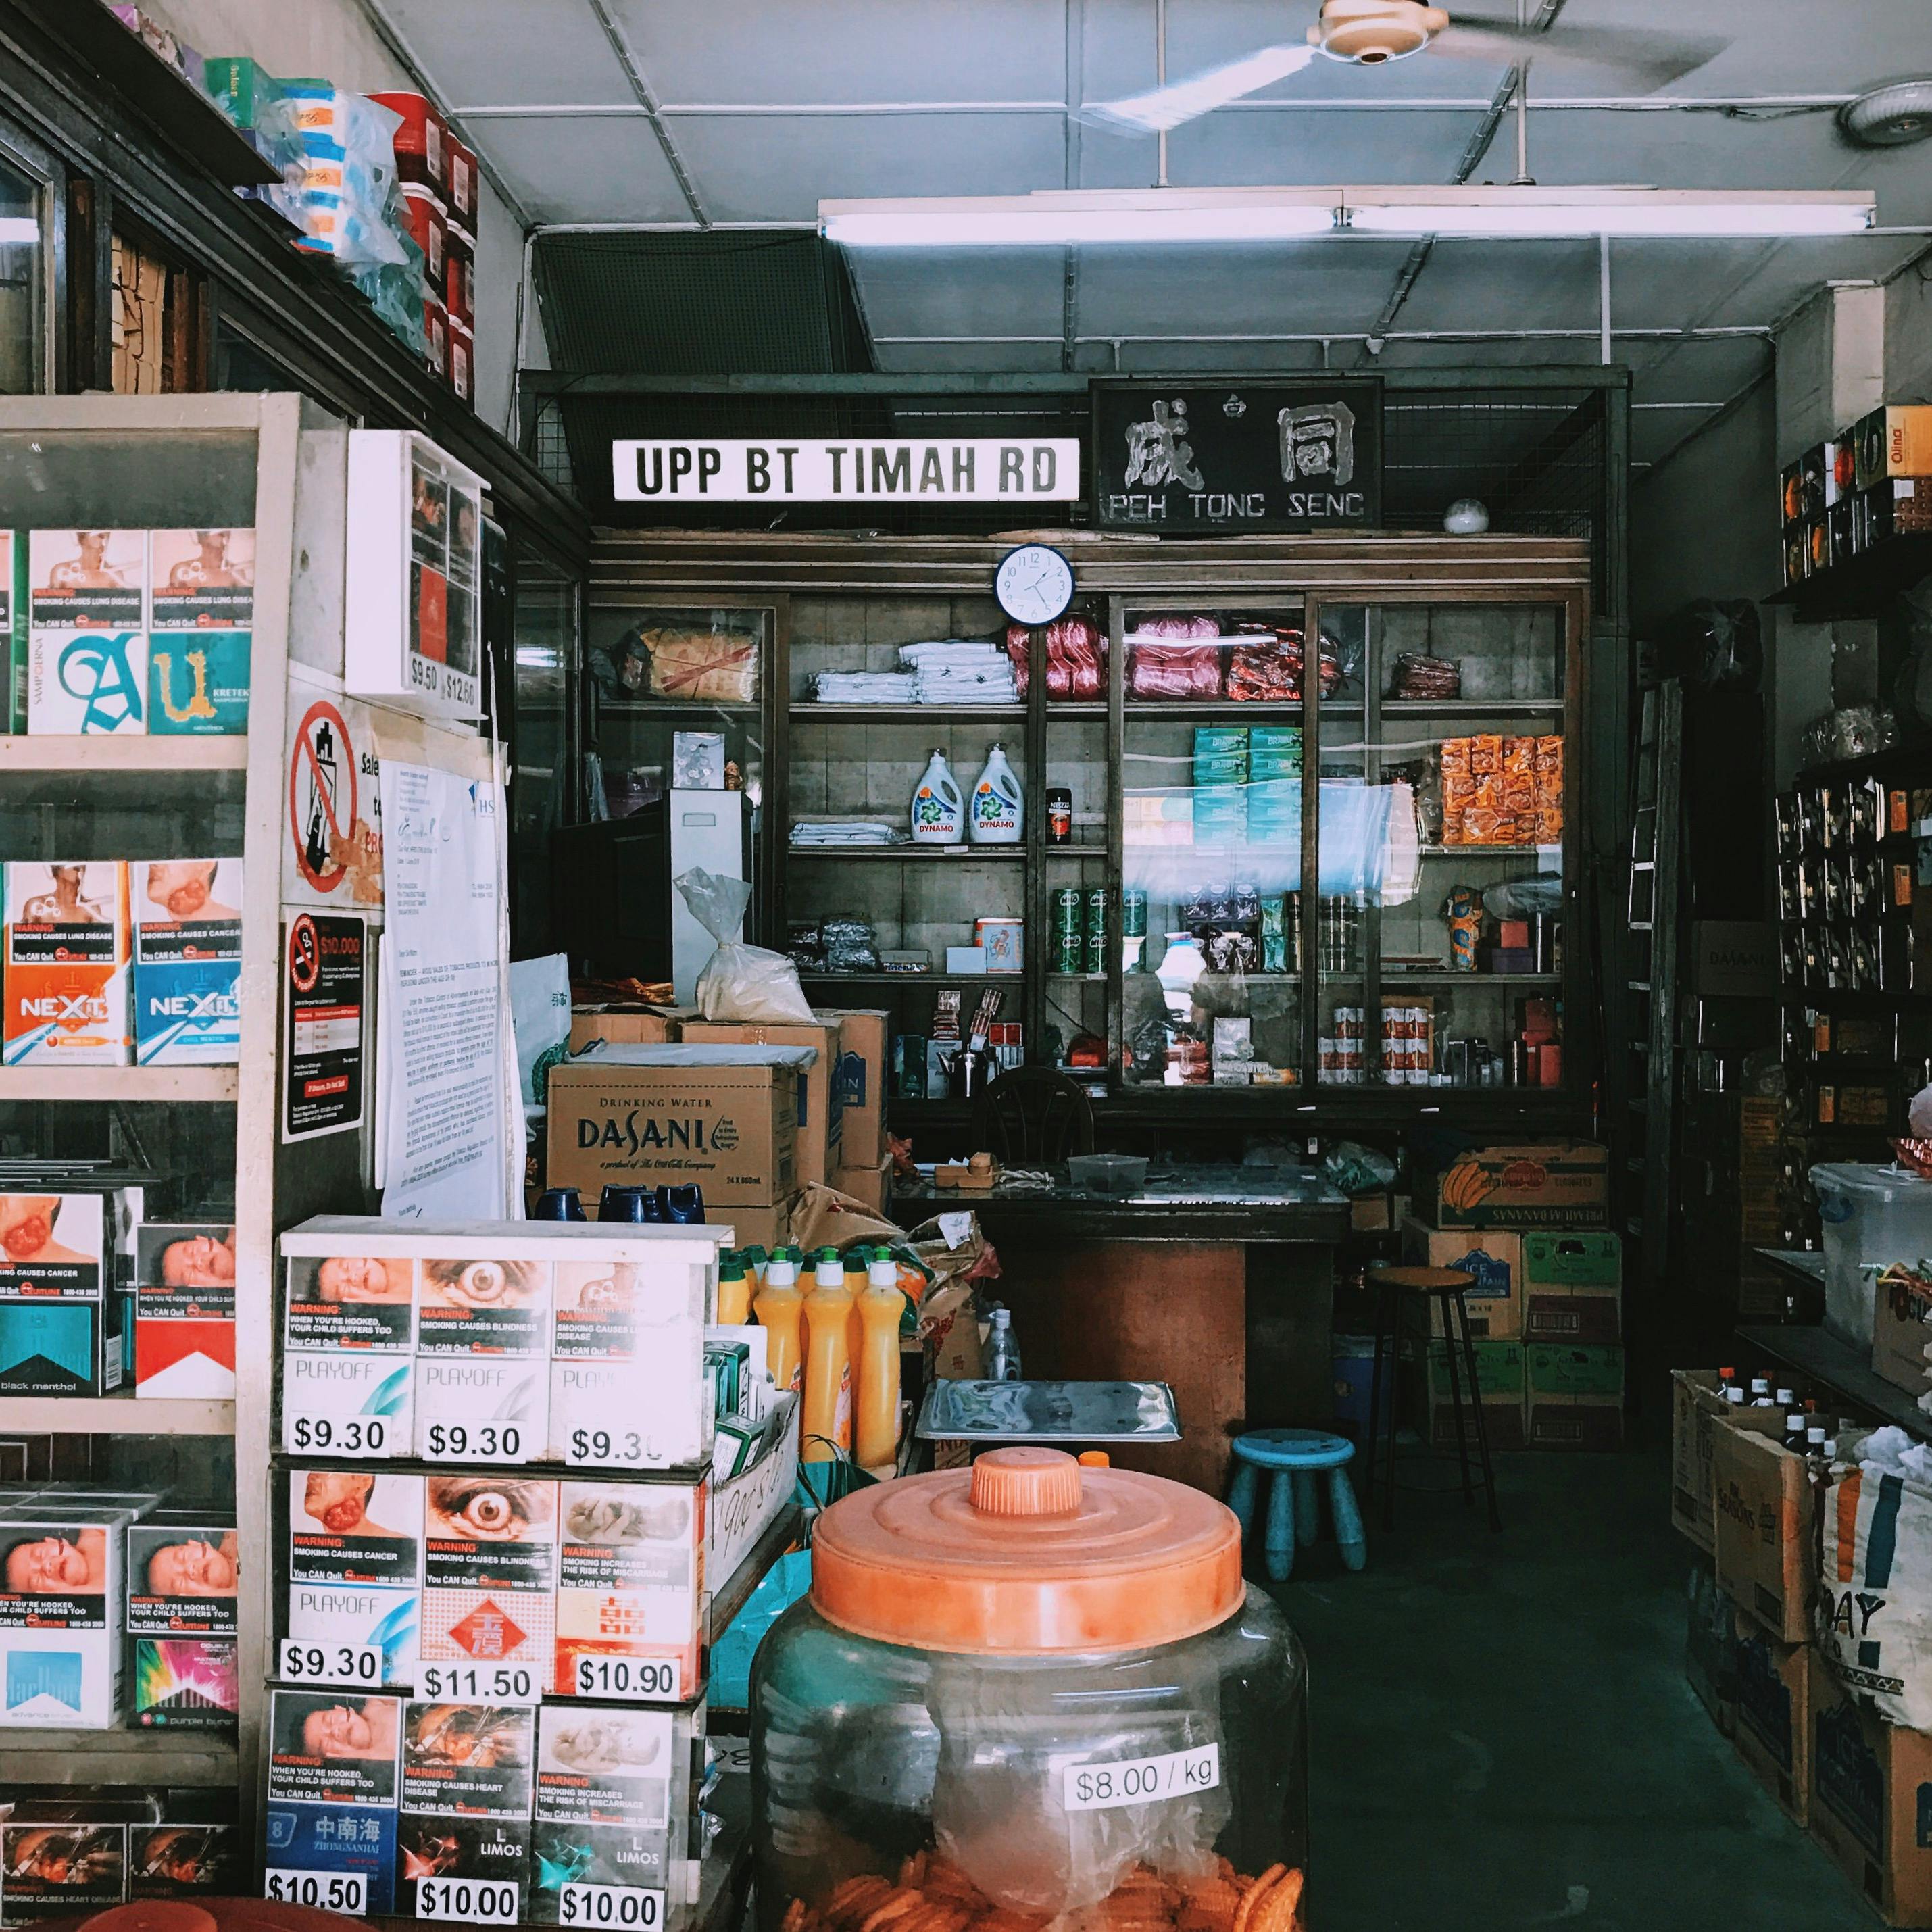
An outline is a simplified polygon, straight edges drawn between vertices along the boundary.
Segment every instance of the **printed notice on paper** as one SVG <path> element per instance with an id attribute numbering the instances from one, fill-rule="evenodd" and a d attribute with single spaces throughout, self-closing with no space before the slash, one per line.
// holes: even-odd
<path id="1" fill-rule="evenodd" d="M 383 1214 L 390 1217 L 498 1220 L 506 1216 L 504 1084 L 502 1076 L 506 981 L 497 901 L 502 792 L 496 784 L 384 758 L 380 765 L 384 820 L 387 934 L 382 951 L 379 1078 L 383 1088 Z"/>

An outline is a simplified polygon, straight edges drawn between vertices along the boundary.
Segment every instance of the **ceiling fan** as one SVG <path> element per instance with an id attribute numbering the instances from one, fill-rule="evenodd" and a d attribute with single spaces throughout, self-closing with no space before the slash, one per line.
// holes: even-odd
<path id="1" fill-rule="evenodd" d="M 1449 11 L 1418 0 L 1324 0 L 1316 21 L 1307 31 L 1306 42 L 1276 44 L 1196 75 L 1087 110 L 1102 122 L 1142 132 L 1162 133 L 1307 68 L 1318 56 L 1364 67 L 1378 66 L 1426 51 L 1495 64 L 1520 64 L 1532 52 L 1544 51 L 1611 70 L 1634 92 L 1649 92 L 1703 64 L 1728 43 L 1724 40 L 1666 32 L 1556 26 L 1542 32 L 1517 20 Z"/>

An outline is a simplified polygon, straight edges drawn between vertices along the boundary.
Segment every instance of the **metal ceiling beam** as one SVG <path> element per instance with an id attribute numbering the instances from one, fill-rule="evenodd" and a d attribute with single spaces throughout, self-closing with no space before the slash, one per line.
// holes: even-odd
<path id="1" fill-rule="evenodd" d="M 656 111 L 664 118 L 850 118 L 1060 116 L 1067 111 L 1066 104 L 1054 100 L 924 100 L 839 102 L 659 102 Z M 1528 112 L 1562 112 L 1652 113 L 1700 112 L 1738 116 L 1834 111 L 1857 97 L 1850 94 L 1709 97 L 1571 97 L 1538 98 L 1528 104 Z M 1484 110 L 1492 104 L 1487 97 L 1302 98 L 1288 96 L 1245 99 L 1223 104 L 1215 113 L 1294 112 L 1298 117 L 1310 114 L 1406 112 L 1448 114 Z M 553 118 L 644 118 L 649 110 L 636 103 L 485 103 L 448 111 L 471 119 L 518 119 Z M 1152 139 L 1122 130 L 1102 128 L 1113 139 Z"/>
<path id="2" fill-rule="evenodd" d="M 585 0 L 617 58 L 638 105 L 649 120 L 657 141 L 694 218 L 702 228 L 712 225 L 691 174 L 666 123 L 654 90 L 605 0 Z"/>
<path id="3" fill-rule="evenodd" d="M 634 372 L 577 375 L 548 369 L 524 371 L 524 386 L 532 396 L 631 397 L 734 394 L 760 395 L 1000 396 L 1085 395 L 1093 378 L 1087 373 L 904 372 L 865 374 L 670 376 Z M 1390 390 L 1628 388 L 1630 372 L 1622 366 L 1564 365 L 1555 374 L 1545 368 L 1497 368 L 1451 364 L 1392 369 L 1384 373 L 1384 386 Z"/>
<path id="4" fill-rule="evenodd" d="M 1084 0 L 1064 0 L 1063 112 L 1064 116 L 1064 188 L 1075 190 L 1082 182 L 1082 122 L 1078 111 L 1084 89 Z M 1062 274 L 1061 368 L 1064 372 L 1073 370 L 1077 339 L 1078 290 L 1081 257 L 1078 246 L 1070 246 L 1064 250 Z"/>

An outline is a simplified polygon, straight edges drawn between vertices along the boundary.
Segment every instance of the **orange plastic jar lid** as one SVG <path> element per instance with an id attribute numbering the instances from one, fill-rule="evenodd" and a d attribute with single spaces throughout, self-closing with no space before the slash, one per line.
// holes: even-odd
<path id="1" fill-rule="evenodd" d="M 1046 1448 L 1016 1447 L 986 1452 L 968 1470 L 910 1477 L 853 1492 L 821 1516 L 813 1538 L 812 1604 L 830 1622 L 858 1635 L 921 1649 L 956 1652 L 1030 1654 L 1132 1649 L 1177 1641 L 1217 1626 L 1244 1601 L 1240 1529 L 1232 1512 L 1216 1499 L 1172 1480 L 1123 1470 L 1082 1466 L 1070 1455 Z"/>

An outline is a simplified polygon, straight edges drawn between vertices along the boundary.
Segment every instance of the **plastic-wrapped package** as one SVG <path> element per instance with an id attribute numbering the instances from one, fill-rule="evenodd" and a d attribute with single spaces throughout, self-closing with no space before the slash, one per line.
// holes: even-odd
<path id="1" fill-rule="evenodd" d="M 740 931 L 752 890 L 748 880 L 718 878 L 699 867 L 679 875 L 674 882 L 693 915 L 718 944 L 696 983 L 696 998 L 703 1016 L 710 1020 L 811 1024 L 814 1015 L 800 986 L 796 966 L 784 956 L 743 944 L 735 937 Z"/>
<path id="2" fill-rule="evenodd" d="M 1065 699 L 1096 700 L 1105 696 L 1107 639 L 1105 632 L 1089 617 L 1070 614 L 1043 628 L 1048 696 Z M 1012 624 L 1006 631 L 1006 650 L 1013 664 L 1018 695 L 1025 697 L 1029 683 L 1033 632 L 1023 625 Z"/>
<path id="3" fill-rule="evenodd" d="M 1129 686 L 1132 696 L 1147 699 L 1214 699 L 1222 696 L 1222 638 L 1217 620 L 1210 616 L 1149 618 L 1140 622 L 1129 639 Z"/>
<path id="4" fill-rule="evenodd" d="M 658 697 L 716 702 L 752 702 L 758 698 L 758 638 L 755 634 L 720 626 L 708 630 L 671 626 L 639 626 L 633 634 L 649 658 L 651 694 Z"/>
<path id="5" fill-rule="evenodd" d="M 1461 695 L 1462 674 L 1460 661 L 1405 652 L 1398 656 L 1392 668 L 1388 697 L 1400 700 L 1454 700 Z"/>
<path id="6" fill-rule="evenodd" d="M 851 919 L 829 918 L 821 921 L 820 928 L 826 971 L 834 973 L 878 973 L 882 970 L 874 928 L 869 922 Z"/>
<path id="7" fill-rule="evenodd" d="M 1822 763 L 1868 754 L 1889 748 L 1897 738 L 1896 722 L 1892 712 L 1871 706 L 1857 706 L 1826 712 L 1805 728 L 1801 738 L 1805 764 Z"/>

